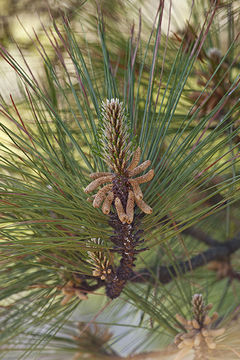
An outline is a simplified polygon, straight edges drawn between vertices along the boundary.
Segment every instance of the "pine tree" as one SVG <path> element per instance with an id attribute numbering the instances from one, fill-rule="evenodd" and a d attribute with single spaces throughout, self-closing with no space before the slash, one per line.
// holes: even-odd
<path id="1" fill-rule="evenodd" d="M 240 266 L 239 262 L 240 234 L 238 230 L 239 180 L 239 111 L 240 107 L 239 66 L 239 1 L 203 0 L 192 4 L 189 19 L 182 28 L 173 30 L 173 6 L 171 1 L 160 0 L 158 9 L 151 24 L 126 1 L 114 11 L 115 2 L 85 3 L 70 21 L 72 12 L 53 18 L 50 28 L 42 27 L 44 36 L 37 35 L 34 44 L 43 63 L 39 68 L 40 76 L 32 71 L 20 48 L 24 66 L 4 47 L 0 47 L 1 58 L 17 73 L 21 97 L 1 97 L 0 192 L 1 236 L 1 285 L 0 302 L 1 326 L 0 339 L 1 359 L 95 359 L 170 359 L 240 359 L 239 320 L 240 298 Z M 89 33 L 79 30 L 77 23 L 87 14 L 90 40 L 85 38 Z M 138 29 L 133 25 L 125 35 L 132 16 L 139 19 Z"/>

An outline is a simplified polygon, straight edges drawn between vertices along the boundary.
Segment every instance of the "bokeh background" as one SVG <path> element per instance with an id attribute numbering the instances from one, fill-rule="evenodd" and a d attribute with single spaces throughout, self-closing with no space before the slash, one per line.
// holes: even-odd
<path id="1" fill-rule="evenodd" d="M 38 37 L 44 45 L 45 34 L 43 28 L 48 29 L 52 24 L 52 18 L 57 22 L 63 14 L 69 18 L 76 32 L 82 36 L 83 42 L 87 36 L 87 40 L 94 43 L 96 34 L 96 22 L 95 1 L 89 0 L 27 0 L 0 0 L 0 44 L 8 50 L 16 60 L 24 66 L 24 62 L 18 49 L 18 46 L 29 64 L 33 73 L 38 77 L 42 77 L 42 65 L 40 57 L 33 42 Z M 141 9 L 143 21 L 150 26 L 156 13 L 159 4 L 159 0 L 142 1 L 144 0 L 103 0 L 98 2 L 104 14 L 106 22 L 110 26 L 114 26 L 114 30 L 119 30 L 121 35 L 128 37 L 133 24 L 138 24 L 139 9 Z M 190 13 L 190 6 L 187 0 L 172 0 L 171 15 L 169 11 L 170 0 L 166 0 L 165 13 L 164 12 L 163 27 L 166 33 L 169 30 L 172 33 L 181 29 L 188 18 Z M 4 60 L 0 59 L 0 74 L 1 78 L 0 87 L 0 93 L 8 103 L 9 94 L 12 94 L 15 98 L 20 96 L 16 76 L 14 72 Z M 168 21 L 170 15 L 171 17 L 171 28 L 168 29 Z"/>

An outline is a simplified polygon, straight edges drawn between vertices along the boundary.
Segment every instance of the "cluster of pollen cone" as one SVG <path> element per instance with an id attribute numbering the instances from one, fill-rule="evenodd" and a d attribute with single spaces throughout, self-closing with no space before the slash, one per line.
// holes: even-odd
<path id="1" fill-rule="evenodd" d="M 102 205 L 102 211 L 105 215 L 110 213 L 111 206 L 113 202 L 119 218 L 122 223 L 132 223 L 134 216 L 134 205 L 136 204 L 145 214 L 152 214 L 152 208 L 143 201 L 143 194 L 139 185 L 150 181 L 154 175 L 154 170 L 152 169 L 145 174 L 136 178 L 132 178 L 139 174 L 150 166 L 151 161 L 147 160 L 138 166 L 141 153 L 139 146 L 135 152 L 134 152 L 132 160 L 127 170 L 125 175 L 128 187 L 128 195 L 126 208 L 126 212 L 119 197 L 115 197 L 113 190 L 113 182 L 116 174 L 108 172 L 98 172 L 90 174 L 90 176 L 93 180 L 85 189 L 86 194 L 96 190 L 100 186 L 106 183 L 110 183 L 101 188 L 94 197 L 93 202 L 93 207 L 98 208 Z"/>
<path id="2" fill-rule="evenodd" d="M 115 207 L 119 220 L 124 224 L 132 224 L 134 217 L 134 208 L 136 204 L 143 213 L 148 214 L 152 214 L 152 208 L 144 202 L 140 185 L 150 181 L 154 175 L 154 170 L 152 169 L 142 176 L 135 177 L 147 169 L 151 165 L 151 161 L 147 160 L 140 164 L 141 150 L 139 146 L 133 153 L 131 161 L 129 161 L 129 147 L 126 143 L 126 135 L 122 105 L 116 98 L 103 104 L 103 112 L 105 116 L 105 137 L 107 145 L 105 151 L 106 162 L 109 166 L 112 172 L 96 172 L 89 175 L 93 181 L 84 189 L 85 193 L 90 193 L 102 186 L 98 191 L 89 201 L 93 201 L 93 207 L 97 208 L 101 208 L 103 213 L 107 215 L 111 210 L 111 206 Z M 127 193 L 127 198 L 125 193 L 126 203 L 124 204 L 119 193 L 117 184 L 122 184 Z"/>
<path id="3" fill-rule="evenodd" d="M 212 324 L 218 319 L 218 315 L 215 311 L 212 316 L 208 316 L 208 311 L 212 309 L 212 304 L 204 305 L 202 295 L 200 294 L 195 294 L 192 301 L 193 307 L 194 316 L 192 320 L 187 320 L 177 313 L 176 318 L 181 325 L 185 328 L 186 332 L 178 334 L 175 338 L 175 343 L 180 351 L 179 352 L 174 360 L 180 360 L 184 359 L 187 354 L 192 350 L 194 351 L 196 359 L 200 359 L 204 360 L 208 358 L 207 354 L 212 350 L 216 348 L 216 343 L 215 338 L 222 335 L 226 330 L 223 328 L 217 328 L 219 329 L 212 328 Z"/>

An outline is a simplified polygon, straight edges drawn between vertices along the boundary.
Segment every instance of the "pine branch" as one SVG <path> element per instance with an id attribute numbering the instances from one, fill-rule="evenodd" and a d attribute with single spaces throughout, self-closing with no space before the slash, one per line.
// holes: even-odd
<path id="1" fill-rule="evenodd" d="M 221 244 L 221 243 L 211 238 L 209 238 L 215 246 L 211 247 L 205 251 L 185 261 L 179 262 L 178 264 L 167 266 L 160 266 L 158 273 L 158 281 L 163 284 L 167 284 L 171 282 L 174 278 L 179 277 L 179 274 L 183 275 L 198 268 L 206 265 L 210 262 L 215 261 L 220 261 L 225 259 L 240 249 L 240 233 L 238 233 L 237 236 L 232 239 Z M 132 276 L 129 278 L 129 282 L 138 283 L 155 283 L 156 279 L 152 275 L 153 271 L 149 271 L 149 269 L 144 269 L 137 272 L 132 272 Z M 104 286 L 104 282 L 99 280 L 97 284 L 92 286 L 85 282 L 84 290 L 81 286 L 81 290 L 94 291 Z M 204 235 L 204 233 L 199 230 L 199 234 Z M 197 229 L 192 229 L 193 233 Z"/>
<path id="2" fill-rule="evenodd" d="M 238 235 L 232 239 L 228 241 L 223 243 L 222 245 L 214 246 L 199 254 L 186 261 L 180 262 L 174 266 L 159 266 L 158 279 L 161 284 L 166 284 L 170 282 L 175 278 L 179 276 L 179 271 L 182 275 L 207 264 L 212 261 L 217 261 L 222 260 L 231 255 L 240 249 L 240 232 Z M 155 279 L 152 278 L 152 273 L 147 269 L 145 269 L 138 273 L 139 274 L 135 273 L 135 278 L 130 279 L 130 281 L 135 282 L 142 282 L 140 283 L 149 282 L 155 282 Z M 178 271 L 175 270 L 178 269 Z"/>

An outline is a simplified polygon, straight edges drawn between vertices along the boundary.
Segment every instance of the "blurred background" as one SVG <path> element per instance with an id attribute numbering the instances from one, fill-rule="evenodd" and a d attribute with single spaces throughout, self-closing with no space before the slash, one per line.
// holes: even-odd
<path id="1" fill-rule="evenodd" d="M 0 0 L 0 44 L 7 49 L 16 60 L 24 66 L 24 62 L 18 49 L 18 46 L 30 66 L 32 71 L 36 76 L 41 77 L 42 73 L 42 65 L 40 57 L 33 42 L 36 37 L 45 45 L 45 35 L 43 27 L 47 30 L 52 24 L 52 17 L 56 22 L 64 14 L 69 18 L 74 29 L 80 36 L 84 33 L 82 40 L 96 41 L 96 24 L 95 1 L 73 0 Z M 109 26 L 114 26 L 114 31 L 120 30 L 121 36 L 125 35 L 127 40 L 133 24 L 138 25 L 139 9 L 141 9 L 142 17 L 143 21 L 150 26 L 155 16 L 159 4 L 159 0 L 142 1 L 144 0 L 104 0 L 100 1 L 103 12 Z M 165 3 L 165 9 L 163 23 L 163 29 L 172 33 L 182 29 L 186 20 L 189 16 L 191 7 L 186 0 L 167 0 Z M 1 78 L 0 87 L 0 92 L 6 102 L 8 102 L 10 92 L 15 98 L 20 95 L 15 74 L 5 61 L 0 60 L 0 74 Z M 168 30 L 168 21 L 170 15 L 171 17 L 171 28 Z M 171 14 L 169 14 L 169 5 L 171 5 Z"/>

